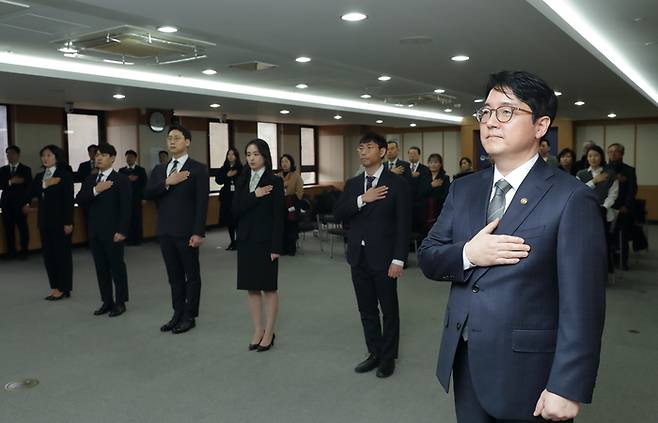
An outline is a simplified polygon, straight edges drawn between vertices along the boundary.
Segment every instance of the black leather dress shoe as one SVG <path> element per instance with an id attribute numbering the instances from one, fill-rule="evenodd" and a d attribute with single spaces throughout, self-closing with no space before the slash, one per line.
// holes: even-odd
<path id="1" fill-rule="evenodd" d="M 363 361 L 356 366 L 354 370 L 357 373 L 364 373 L 369 372 L 373 370 L 378 367 L 380 361 L 377 357 L 372 354 L 370 354 L 367 359 Z"/>
<path id="2" fill-rule="evenodd" d="M 391 359 L 389 360 L 382 360 L 380 364 L 376 373 L 377 378 L 386 378 L 390 376 L 394 373 L 395 367 L 395 360 Z"/>
<path id="3" fill-rule="evenodd" d="M 125 313 L 126 312 L 126 308 L 125 304 L 121 303 L 122 304 L 116 304 L 112 309 L 109 314 L 109 317 L 116 317 L 121 315 Z"/>
<path id="4" fill-rule="evenodd" d="M 172 333 L 177 334 L 185 333 L 186 332 L 190 330 L 196 326 L 195 321 L 195 319 L 183 319 L 172 329 Z"/>
<path id="5" fill-rule="evenodd" d="M 161 325 L 160 331 L 164 332 L 168 332 L 173 330 L 178 324 L 180 320 L 180 316 L 176 315 L 174 315 L 169 322 L 168 322 L 162 326 Z"/>
<path id="6" fill-rule="evenodd" d="M 103 303 L 101 307 L 93 312 L 93 313 L 95 316 L 99 316 L 107 313 L 111 311 L 112 309 L 112 305 Z"/>

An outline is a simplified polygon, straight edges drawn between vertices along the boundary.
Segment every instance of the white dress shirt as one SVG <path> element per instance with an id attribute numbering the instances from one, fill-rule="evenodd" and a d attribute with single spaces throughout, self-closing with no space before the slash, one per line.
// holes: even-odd
<path id="1" fill-rule="evenodd" d="M 168 164 L 167 166 L 166 173 L 165 177 L 168 177 L 173 167 L 173 162 L 177 160 L 177 172 L 181 172 L 180 171 L 186 162 L 188 158 L 188 154 L 186 154 L 178 158 L 172 158 Z"/>
<path id="2" fill-rule="evenodd" d="M 52 166 L 45 169 L 44 176 L 42 182 L 42 189 L 46 189 L 46 185 L 45 184 L 47 180 L 53 177 L 57 167 L 56 165 L 54 166 Z M 46 175 L 49 175 L 47 178 Z"/>
<path id="3" fill-rule="evenodd" d="M 257 171 L 251 170 L 249 188 L 250 188 L 250 192 L 255 192 L 256 189 L 261 178 L 264 173 L 266 168 L 264 167 L 263 167 Z M 252 179 L 256 176 L 253 175 L 256 175 L 257 179 Z"/>
<path id="4" fill-rule="evenodd" d="M 499 180 L 504 179 L 509 183 L 511 187 L 507 192 L 505 196 L 505 211 L 507 210 L 516 192 L 540 156 L 535 154 L 535 156 L 523 164 L 511 171 L 507 176 L 503 176 L 503 175 L 494 164 L 494 175 L 492 183 L 492 188 L 489 200 L 489 203 L 495 194 L 495 185 Z M 463 268 L 466 270 L 476 266 L 467 259 L 465 253 L 465 247 L 463 250 Z"/>
<path id="5" fill-rule="evenodd" d="M 367 176 L 373 176 L 376 178 L 372 182 L 372 186 L 373 188 L 377 186 L 379 180 L 384 169 L 384 165 L 382 164 L 373 175 L 368 175 L 367 172 L 364 172 L 364 192 L 366 191 L 367 183 Z M 362 199 L 362 195 L 357 196 L 357 205 L 360 211 L 364 207 L 366 203 L 364 203 Z M 404 261 L 395 259 L 393 259 L 391 263 L 399 266 L 404 268 Z M 361 246 L 365 246 L 365 240 L 361 240 Z"/>
<path id="6" fill-rule="evenodd" d="M 16 172 L 20 163 L 16 162 L 18 163 L 13 164 L 9 163 L 9 165 L 10 175 Z M 12 184 L 11 177 L 8 182 L 8 186 L 12 186 Z"/>
<path id="7" fill-rule="evenodd" d="M 113 171 L 113 170 L 114 169 L 110 168 L 102 172 L 101 170 L 100 172 L 100 168 L 97 175 L 96 176 L 96 183 L 106 181 L 107 179 Z M 93 195 L 96 196 L 100 194 L 96 191 L 96 187 L 94 185 L 93 190 Z"/>

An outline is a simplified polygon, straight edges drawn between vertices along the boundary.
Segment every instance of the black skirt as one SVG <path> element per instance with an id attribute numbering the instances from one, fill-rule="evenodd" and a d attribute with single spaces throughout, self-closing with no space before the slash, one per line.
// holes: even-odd
<path id="1" fill-rule="evenodd" d="M 238 258 L 237 281 L 237 290 L 262 291 L 276 291 L 278 288 L 278 260 L 272 261 L 270 255 L 272 251 L 270 242 L 259 243 L 251 241 L 240 241 L 238 244 L 237 254 Z"/>

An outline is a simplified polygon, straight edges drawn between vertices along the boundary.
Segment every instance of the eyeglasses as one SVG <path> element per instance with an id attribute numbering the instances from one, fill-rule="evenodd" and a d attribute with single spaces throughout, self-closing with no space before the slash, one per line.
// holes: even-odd
<path id="1" fill-rule="evenodd" d="M 361 152 L 367 151 L 369 152 L 380 148 L 376 145 L 373 145 L 369 144 L 367 145 L 361 145 L 355 150 L 359 153 L 363 153 Z"/>
<path id="2" fill-rule="evenodd" d="M 501 123 L 505 123 L 509 122 L 512 118 L 515 111 L 520 111 L 528 113 L 532 113 L 532 111 L 523 109 L 519 107 L 515 106 L 504 105 L 497 108 L 493 109 L 486 107 L 480 108 L 476 113 L 476 118 L 479 123 L 487 123 L 489 120 L 492 112 L 495 112 L 496 119 Z"/>

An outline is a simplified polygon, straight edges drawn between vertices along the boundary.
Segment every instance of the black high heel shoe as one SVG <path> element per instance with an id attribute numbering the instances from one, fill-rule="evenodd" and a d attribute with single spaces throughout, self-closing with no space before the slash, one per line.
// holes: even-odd
<path id="1" fill-rule="evenodd" d="M 65 298 L 70 298 L 70 292 L 63 292 L 62 295 L 58 296 L 49 295 L 49 296 L 45 298 L 45 300 L 52 301 L 56 301 L 61 300 Z"/>
<path id="2" fill-rule="evenodd" d="M 264 336 L 264 333 L 259 342 L 252 344 L 250 342 L 248 349 L 250 351 L 257 350 L 259 346 L 259 345 L 262 340 Z"/>
<path id="3" fill-rule="evenodd" d="M 271 343 L 267 346 L 262 346 L 259 344 L 256 349 L 258 353 L 259 352 L 262 352 L 270 350 L 270 349 L 274 344 L 275 336 L 274 332 L 273 334 Z"/>

